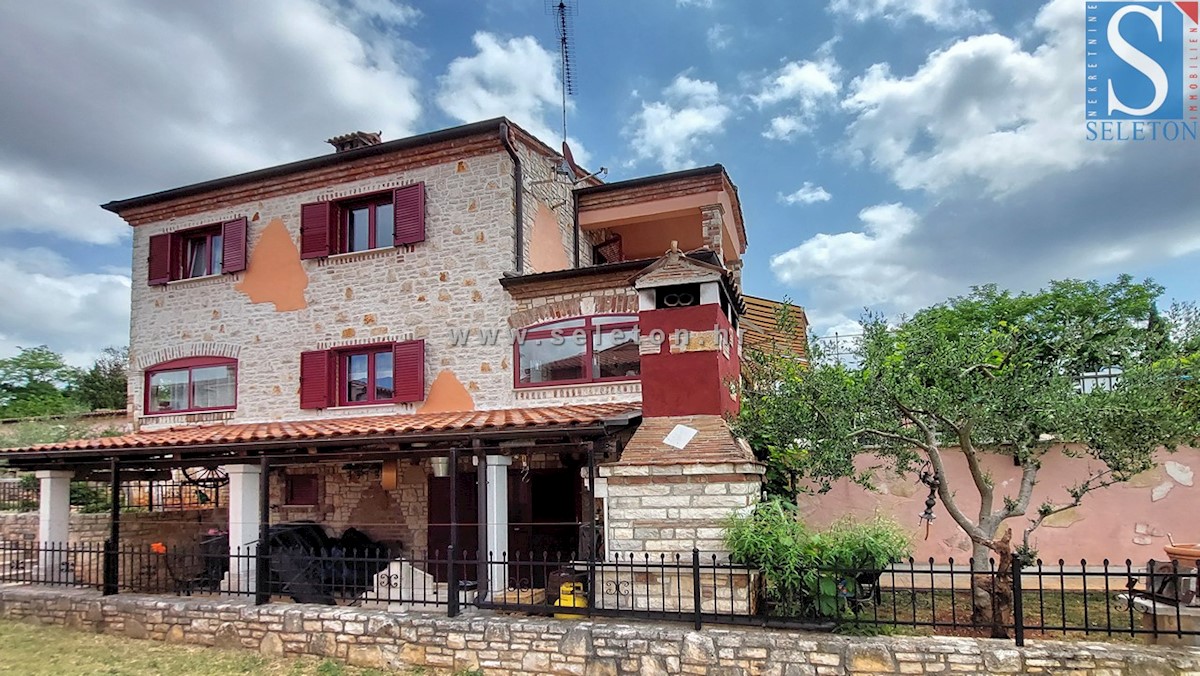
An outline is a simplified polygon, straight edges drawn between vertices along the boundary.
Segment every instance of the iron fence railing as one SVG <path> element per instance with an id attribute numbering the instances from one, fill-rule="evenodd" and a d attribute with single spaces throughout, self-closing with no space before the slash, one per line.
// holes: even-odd
<path id="1" fill-rule="evenodd" d="M 851 633 L 905 632 L 1012 637 L 1021 646 L 1028 637 L 1094 636 L 1121 637 L 1200 635 L 1185 618 L 1200 616 L 1197 569 L 1172 561 L 1136 566 L 1131 562 L 1068 565 L 1064 562 L 1023 564 L 1015 557 L 1003 567 L 991 561 L 977 571 L 970 562 L 901 561 L 885 568 L 801 568 L 775 575 L 700 553 L 612 555 L 603 560 L 586 560 L 567 553 L 496 555 L 446 550 L 418 555 L 379 548 L 311 550 L 294 547 L 236 548 L 230 553 L 223 535 L 195 544 L 110 547 L 96 544 L 0 543 L 0 582 L 92 588 L 108 593 L 246 596 L 260 603 L 285 599 L 303 603 L 371 607 L 395 611 L 432 610 L 455 616 L 465 607 L 574 617 L 600 616 L 689 622 L 698 628 L 706 623 L 751 625 Z"/>
<path id="2" fill-rule="evenodd" d="M 190 483 L 178 481 L 136 480 L 120 482 L 121 507 L 127 511 L 161 512 L 206 509 L 224 505 L 226 497 L 221 486 L 197 486 Z M 72 508 L 77 511 L 99 513 L 108 511 L 111 497 L 111 484 L 99 481 L 75 481 L 71 483 L 70 498 Z M 30 512 L 38 510 L 40 491 L 36 484 L 31 485 L 18 479 L 0 479 L 0 511 Z"/>

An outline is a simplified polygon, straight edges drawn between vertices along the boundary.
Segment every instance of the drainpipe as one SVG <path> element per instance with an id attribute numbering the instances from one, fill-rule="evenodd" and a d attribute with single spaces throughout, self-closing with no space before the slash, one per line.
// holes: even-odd
<path id="1" fill-rule="evenodd" d="M 573 210 L 574 262 L 574 266 L 577 270 L 580 266 L 580 243 L 581 235 L 579 217 L 578 198 L 573 190 L 571 194 Z"/>
<path id="2" fill-rule="evenodd" d="M 523 169 L 521 161 L 511 142 L 510 135 L 510 128 L 507 122 L 501 122 L 500 129 L 500 141 L 514 163 L 514 234 L 515 245 L 514 258 L 515 271 L 518 276 L 524 274 L 523 266 L 524 262 L 523 243 Z"/>

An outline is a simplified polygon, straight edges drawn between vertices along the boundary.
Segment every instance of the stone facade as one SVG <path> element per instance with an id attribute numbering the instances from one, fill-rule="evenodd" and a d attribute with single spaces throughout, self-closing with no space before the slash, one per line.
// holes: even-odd
<path id="1" fill-rule="evenodd" d="M 518 407 L 513 380 L 512 347 L 506 338 L 490 341 L 474 339 L 456 345 L 454 331 L 504 329 L 516 306 L 498 280 L 514 270 L 513 165 L 506 152 L 499 150 L 349 181 L 331 176 L 326 183 L 282 195 L 239 201 L 212 199 L 206 208 L 181 210 L 184 215 L 142 222 L 133 229 L 131 368 L 129 385 L 132 411 L 142 429 L 191 423 L 242 422 L 413 412 L 422 404 L 299 409 L 299 356 L 302 351 L 390 341 L 425 339 L 426 384 L 447 371 L 466 389 L 478 409 Z M 426 184 L 426 240 L 414 245 L 300 261 L 300 205 L 313 201 L 341 199 L 419 182 Z M 246 216 L 250 267 L 246 272 L 150 286 L 146 283 L 150 236 Z M 145 369 L 164 361 L 191 356 L 220 356 L 238 359 L 237 407 L 229 412 L 145 416 L 144 405 Z M 575 258 L 569 184 L 554 180 L 552 159 L 518 142 L 525 171 L 524 272 L 530 272 L 528 250 L 539 205 L 556 214 L 565 260 Z M 261 279 L 250 290 L 247 278 L 258 273 L 270 278 L 265 291 Z M 582 401 L 550 397 L 539 400 L 541 405 Z M 583 400 L 612 401 L 613 392 Z M 580 250 L 590 249 L 590 241 L 581 236 Z M 580 258 L 583 265 L 590 263 L 590 250 Z"/>
<path id="2" fill-rule="evenodd" d="M 197 544 L 205 535 L 210 528 L 227 528 L 227 517 L 224 509 L 210 509 L 146 513 L 123 513 L 121 520 L 121 539 L 124 546 L 148 545 L 154 542 L 183 545 Z M 100 545 L 108 538 L 110 531 L 108 512 L 92 514 L 74 513 L 70 516 L 70 542 L 91 545 Z M 23 543 L 37 542 L 39 513 L 35 512 L 0 514 L 0 542 Z"/>
<path id="3" fill-rule="evenodd" d="M 858 638 L 745 628 L 710 628 L 695 632 L 679 625 L 577 621 L 470 614 L 451 619 L 428 614 L 398 614 L 360 609 L 282 604 L 254 606 L 250 602 L 134 596 L 103 597 L 93 591 L 0 588 L 0 617 L 134 638 L 195 645 L 255 650 L 269 656 L 306 654 L 333 657 L 358 666 L 395 669 L 421 668 L 443 673 L 476 668 L 487 674 L 543 674 L 596 676 L 673 673 L 772 676 L 866 674 L 1071 674 L 1076 676 L 1173 675 L 1200 673 L 1200 649 L 1047 641 L 1020 648 L 1007 641 L 943 637 L 902 637 Z"/>
<path id="4" fill-rule="evenodd" d="M 723 523 L 732 513 L 749 508 L 759 501 L 761 490 L 761 464 L 729 464 L 722 465 L 701 464 L 687 465 L 610 465 L 600 467 L 600 476 L 605 480 L 605 520 L 607 527 L 607 548 L 609 553 L 670 554 L 698 549 L 706 555 L 725 553 Z"/>

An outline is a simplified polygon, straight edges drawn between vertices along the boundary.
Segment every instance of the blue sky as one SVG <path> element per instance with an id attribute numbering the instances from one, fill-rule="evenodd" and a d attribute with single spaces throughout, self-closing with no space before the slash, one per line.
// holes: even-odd
<path id="1" fill-rule="evenodd" d="M 849 330 L 864 307 L 901 314 L 988 282 L 1027 290 L 1062 277 L 1110 278 L 1120 272 L 1156 278 L 1176 300 L 1200 298 L 1196 266 L 1200 261 L 1200 145 L 1087 143 L 1083 131 L 1083 0 L 974 1 L 960 0 L 646 0 L 639 2 L 578 0 L 574 58 L 578 92 L 571 102 L 569 137 L 589 168 L 608 167 L 610 181 L 720 161 L 738 184 L 750 238 L 744 285 L 749 294 L 790 298 L 806 306 L 816 331 Z M 83 364 L 105 345 L 124 343 L 128 332 L 129 229 L 97 203 L 329 152 L 323 139 L 353 129 L 381 130 L 387 139 L 505 114 L 556 146 L 560 113 L 554 24 L 541 0 L 391 3 L 386 0 L 282 0 L 164 3 L 147 0 L 51 0 L 0 4 L 0 209 L 0 353 L 43 342 Z"/>

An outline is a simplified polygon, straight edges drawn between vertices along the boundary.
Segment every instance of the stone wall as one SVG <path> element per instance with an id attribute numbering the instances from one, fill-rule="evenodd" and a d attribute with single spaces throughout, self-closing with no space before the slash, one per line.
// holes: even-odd
<path id="1" fill-rule="evenodd" d="M 209 509 L 150 513 L 123 513 L 121 519 L 121 540 L 123 545 L 148 545 L 154 542 L 162 542 L 169 545 L 190 545 L 198 543 L 207 533 L 210 528 L 228 529 L 226 510 Z M 109 517 L 107 513 L 88 514 L 72 513 L 70 517 L 70 542 L 75 543 L 100 545 L 107 539 L 110 531 Z M 32 543 L 37 541 L 39 516 L 37 512 L 0 514 L 0 542 Z"/>
<path id="2" fill-rule="evenodd" d="M 401 669 L 419 667 L 440 671 L 480 668 L 485 674 L 563 674 L 595 676 L 670 673 L 792 675 L 981 673 L 1002 674 L 1066 674 L 1091 676 L 1195 674 L 1200 668 L 1200 650 L 1129 645 L 1044 641 L 1018 649 L 1010 641 L 941 637 L 855 638 L 747 628 L 708 627 L 698 632 L 679 625 L 575 621 L 484 614 L 451 619 L 431 614 L 396 614 L 369 610 L 285 604 L 254 606 L 250 602 L 137 596 L 102 597 L 93 591 L 0 588 L 0 617 L 128 637 L 225 648 L 245 648 L 273 656 L 307 654 L 332 657 L 365 667 Z"/>

